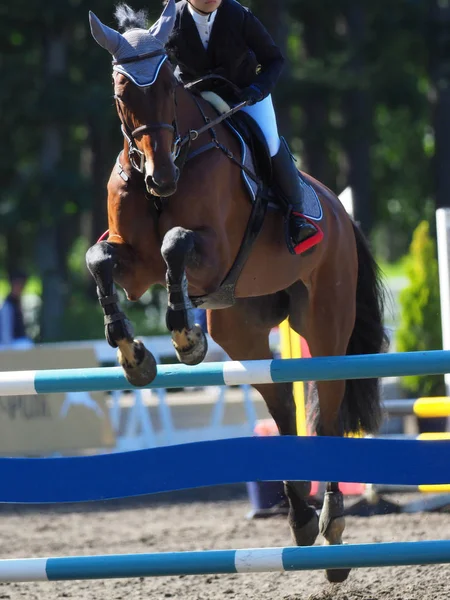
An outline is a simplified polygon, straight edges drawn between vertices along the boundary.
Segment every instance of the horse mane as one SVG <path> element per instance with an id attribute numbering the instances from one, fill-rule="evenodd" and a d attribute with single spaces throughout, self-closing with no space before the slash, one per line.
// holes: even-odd
<path id="1" fill-rule="evenodd" d="M 148 15 L 147 11 L 143 9 L 137 11 L 133 10 L 130 6 L 125 3 L 119 3 L 116 7 L 114 14 L 119 26 L 119 30 L 123 32 L 128 30 L 137 28 L 142 29 L 147 29 Z"/>

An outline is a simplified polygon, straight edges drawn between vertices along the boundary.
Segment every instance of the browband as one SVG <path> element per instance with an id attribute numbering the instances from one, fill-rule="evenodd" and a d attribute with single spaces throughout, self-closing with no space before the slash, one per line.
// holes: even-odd
<path id="1" fill-rule="evenodd" d="M 164 49 L 160 49 L 155 51 L 143 54 L 133 56 L 125 58 L 118 60 L 113 60 L 112 63 L 114 66 L 119 65 L 135 62 L 158 56 L 165 55 L 166 51 Z"/>

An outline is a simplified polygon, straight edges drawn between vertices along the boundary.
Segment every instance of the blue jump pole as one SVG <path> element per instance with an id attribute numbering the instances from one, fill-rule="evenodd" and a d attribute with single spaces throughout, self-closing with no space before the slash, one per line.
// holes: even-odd
<path id="1" fill-rule="evenodd" d="M 327 569 L 363 568 L 450 563 L 450 541 L 437 541 L 366 544 L 331 546 L 272 548 L 143 554 L 91 556 L 52 558 L 16 559 L 0 560 L 0 582 L 77 580 L 169 576 L 211 574 L 296 571 Z"/>
<path id="2" fill-rule="evenodd" d="M 202 442 L 125 452 L 118 452 L 85 456 L 45 458 L 0 458 L 0 480 L 8 483 L 0 491 L 0 503 L 29 504 L 52 504 L 99 501 L 203 487 L 258 481 L 330 481 L 404 485 L 434 485 L 447 484 L 450 480 L 450 441 L 435 441 L 343 438 L 310 436 L 278 436 L 260 437 L 249 437 Z"/>
<path id="3" fill-rule="evenodd" d="M 326 357 L 302 359 L 280 359 L 256 361 L 206 363 L 193 367 L 182 365 L 158 365 L 157 378 L 146 388 L 180 388 L 193 386 L 240 385 L 248 384 L 301 381 L 327 381 L 378 377 L 435 374 L 450 373 L 450 351 L 427 351 L 421 352 L 361 355 L 338 357 Z M 125 390 L 135 389 L 126 379 L 120 366 L 108 368 L 93 368 L 6 372 L 0 373 L 0 396 L 92 391 Z"/>

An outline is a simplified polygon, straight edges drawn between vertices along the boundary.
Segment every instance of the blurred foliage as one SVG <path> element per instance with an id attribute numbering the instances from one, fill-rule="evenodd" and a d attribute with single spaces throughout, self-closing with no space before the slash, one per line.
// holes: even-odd
<path id="1" fill-rule="evenodd" d="M 435 242 L 430 235 L 430 229 L 428 221 L 422 221 L 415 230 L 407 259 L 406 270 L 409 282 L 406 288 L 400 293 L 400 325 L 397 333 L 396 340 L 399 352 L 437 350 L 442 348 L 442 337 L 440 313 L 439 276 Z M 426 396 L 440 396 L 445 395 L 444 375 L 434 376 L 415 376 L 402 377 L 402 386 L 415 397 Z"/>
<path id="2" fill-rule="evenodd" d="M 86 238 L 80 237 L 75 242 L 69 255 L 68 262 L 71 271 L 72 291 L 65 305 L 62 326 L 57 337 L 53 341 L 74 340 L 99 339 L 104 338 L 103 313 L 97 300 L 84 292 L 83 282 L 86 276 L 85 255 L 88 246 Z M 167 295 L 165 289 L 160 286 L 153 286 L 141 299 L 139 303 L 131 302 L 126 299 L 124 292 L 120 288 L 118 292 L 121 304 L 136 331 L 139 336 L 150 336 L 168 334 L 162 316 L 166 305 Z"/>
<path id="3" fill-rule="evenodd" d="M 103 314 L 99 305 L 80 291 L 76 291 L 71 297 L 65 308 L 62 328 L 59 335 L 54 341 L 61 341 L 70 340 L 81 341 L 89 339 L 104 339 Z M 123 293 L 119 291 L 122 306 L 131 322 L 138 337 L 145 336 L 167 335 L 167 331 L 164 326 L 161 317 L 163 306 L 159 297 L 159 291 L 156 285 L 152 292 L 146 293 L 139 304 L 127 302 Z"/>
<path id="4" fill-rule="evenodd" d="M 439 50 L 439 34 L 429 35 L 431 14 L 427 2 L 407 0 L 301 0 L 251 0 L 242 3 L 250 6 L 268 28 L 287 56 L 287 64 L 274 95 L 281 134 L 287 137 L 305 169 L 339 193 L 350 184 L 355 189 L 356 215 L 371 238 L 377 255 L 384 261 L 396 260 L 407 251 L 410 233 L 423 218 L 432 221 L 435 209 L 433 162 L 436 158 L 433 110 L 437 95 L 430 65 L 435 65 L 431 53 L 447 55 Z M 84 264 L 84 252 L 106 228 L 106 183 L 123 141 L 112 97 L 110 56 L 91 37 L 87 16 L 91 9 L 108 25 L 115 28 L 112 3 L 106 0 L 47 0 L 16 0 L 12 3 L 0 2 L 0 109 L 7 146 L 0 164 L 0 275 L 20 264 L 41 281 L 45 302 L 42 308 L 40 339 L 102 337 L 103 327 L 91 278 Z M 155 329 L 152 308 L 159 311 L 159 295 L 152 293 L 132 309 L 138 333 Z M 131 0 L 133 8 L 147 8 L 152 23 L 161 11 L 162 1 Z"/>

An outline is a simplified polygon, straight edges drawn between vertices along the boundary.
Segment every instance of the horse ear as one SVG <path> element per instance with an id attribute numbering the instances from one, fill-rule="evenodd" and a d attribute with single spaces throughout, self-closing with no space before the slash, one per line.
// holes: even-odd
<path id="1" fill-rule="evenodd" d="M 92 35 L 98 44 L 110 52 L 110 54 L 114 55 L 120 47 L 123 37 L 120 33 L 103 24 L 93 12 L 89 10 L 89 18 L 91 31 Z"/>
<path id="2" fill-rule="evenodd" d="M 165 8 L 160 18 L 156 22 L 149 30 L 150 34 L 160 41 L 164 45 L 168 40 L 175 24 L 176 16 L 176 7 L 175 0 L 168 0 Z"/>

